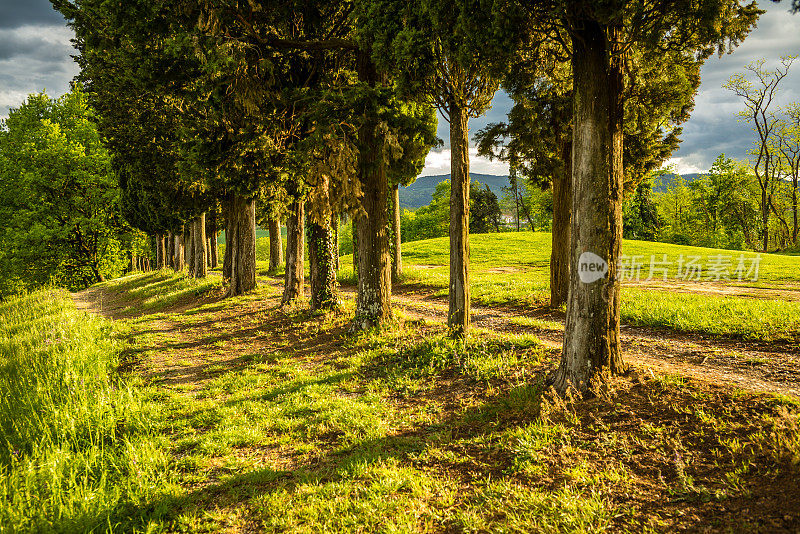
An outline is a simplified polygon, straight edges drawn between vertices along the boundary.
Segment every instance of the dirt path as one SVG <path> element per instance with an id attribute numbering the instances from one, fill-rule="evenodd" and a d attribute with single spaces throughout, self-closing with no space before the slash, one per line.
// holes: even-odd
<path id="1" fill-rule="evenodd" d="M 712 383 L 728 383 L 744 390 L 788 394 L 800 397 L 800 352 L 783 344 L 770 344 L 686 334 L 627 326 L 623 326 L 622 339 L 625 361 L 646 369 L 674 374 Z M 493 307 L 473 306 L 473 323 L 476 327 L 504 333 L 533 333 L 546 345 L 555 350 L 560 349 L 563 333 L 563 314 L 537 310 L 512 309 L 508 307 Z M 205 366 L 212 364 L 222 364 L 219 354 L 205 358 L 199 358 L 198 344 L 170 344 L 185 355 L 195 354 L 197 365 L 189 366 L 157 358 L 148 365 L 147 374 L 152 377 L 159 375 L 161 381 L 178 384 L 186 384 L 203 380 Z M 392 296 L 395 307 L 409 318 L 438 322 L 447 320 L 447 300 L 432 295 L 431 289 L 401 288 Z M 119 317 L 128 304 L 121 302 L 102 285 L 72 294 L 78 308 L 113 318 Z M 254 339 L 246 339 L 245 335 L 238 336 L 245 352 L 259 345 L 258 339 L 269 334 L 270 320 L 248 331 Z M 159 320 L 151 332 L 157 336 L 179 337 L 182 327 L 177 322 Z M 234 366 L 243 353 L 239 349 L 222 358 Z M 274 278 L 260 277 L 259 281 L 279 290 L 282 282 Z M 342 298 L 355 299 L 355 287 L 343 286 Z M 279 336 L 289 335 L 278 320 L 271 327 L 280 328 Z M 265 306 L 259 315 L 266 321 L 269 306 Z M 208 343 L 213 343 L 215 338 L 211 335 L 202 338 Z M 216 327 L 208 323 L 211 334 Z"/>

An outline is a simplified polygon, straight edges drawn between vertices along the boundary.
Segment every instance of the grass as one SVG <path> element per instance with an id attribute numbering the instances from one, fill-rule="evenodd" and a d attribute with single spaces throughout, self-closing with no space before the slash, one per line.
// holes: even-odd
<path id="1" fill-rule="evenodd" d="M 667 328 L 684 332 L 699 332 L 767 341 L 786 340 L 795 341 L 800 335 L 800 300 L 789 300 L 776 293 L 774 299 L 764 298 L 765 294 L 752 294 L 753 289 L 767 290 L 796 289 L 800 283 L 800 258 L 775 254 L 761 254 L 758 281 L 724 280 L 698 283 L 693 289 L 716 291 L 720 286 L 730 293 L 725 295 L 683 291 L 675 282 L 678 257 L 699 256 L 705 264 L 709 258 L 722 254 L 729 257 L 734 271 L 741 252 L 638 241 L 625 240 L 623 244 L 623 254 L 639 257 L 646 265 L 642 272 L 642 281 L 649 275 L 649 257 L 654 254 L 658 262 L 664 253 L 671 263 L 668 282 L 659 280 L 645 287 L 623 283 L 621 316 L 624 322 L 636 325 Z M 507 305 L 535 308 L 546 305 L 549 299 L 549 261 L 551 238 L 549 233 L 520 232 L 514 233 L 471 235 L 471 286 L 474 303 L 488 306 Z M 440 238 L 403 244 L 404 282 L 432 287 L 438 296 L 446 296 L 449 273 L 448 238 Z M 342 258 L 341 280 L 353 282 L 350 256 Z M 744 253 L 748 267 L 754 254 Z"/>
<path id="2" fill-rule="evenodd" d="M 3 365 L 27 379 L 1 382 L 4 401 L 19 403 L 4 410 L 3 438 L 16 440 L 3 461 L 0 530 L 71 531 L 213 532 L 222 531 L 315 532 L 579 532 L 676 530 L 701 525 L 712 531 L 790 527 L 800 498 L 796 482 L 800 461 L 800 407 L 790 399 L 739 393 L 665 375 L 633 375 L 615 380 L 597 399 L 556 398 L 543 383 L 556 358 L 532 336 L 478 332 L 464 343 L 447 339 L 445 326 L 401 320 L 389 329 L 352 336 L 345 331 L 353 309 L 338 314 L 312 315 L 301 309 L 277 310 L 280 289 L 265 283 L 256 293 L 219 302 L 179 302 L 178 310 L 157 306 L 116 325 L 76 312 L 65 293 L 41 294 L 4 304 L 0 311 Z M 185 290 L 182 279 L 172 278 L 155 293 L 141 289 L 163 281 L 159 272 L 107 284 L 108 297 L 131 304 Z M 120 375 L 116 370 L 121 360 L 133 368 L 132 374 Z M 29 430 L 17 439 L 9 429 L 12 424 Z"/>
<path id="3" fill-rule="evenodd" d="M 137 379 L 130 381 L 117 373 L 122 346 L 113 333 L 113 326 L 103 319 L 77 311 L 68 293 L 61 291 L 42 291 L 9 301 L 0 306 L 0 497 L 0 531 L 77 532 L 100 528 L 121 528 L 135 519 L 136 508 L 170 487 L 168 465 L 170 461 L 160 437 L 154 434 L 145 404 L 146 390 Z"/>

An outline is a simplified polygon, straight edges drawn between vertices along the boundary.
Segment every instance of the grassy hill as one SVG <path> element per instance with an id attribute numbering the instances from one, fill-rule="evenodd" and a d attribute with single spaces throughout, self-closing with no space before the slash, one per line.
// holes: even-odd
<path id="1" fill-rule="evenodd" d="M 400 187 L 400 203 L 401 207 L 413 210 L 429 204 L 436 187 L 440 182 L 450 179 L 450 174 L 443 175 L 423 176 L 418 178 L 414 183 L 407 187 Z M 489 187 L 499 200 L 504 194 L 501 188 L 509 186 L 507 176 L 488 175 L 475 173 L 470 173 L 471 180 L 490 186 Z"/>

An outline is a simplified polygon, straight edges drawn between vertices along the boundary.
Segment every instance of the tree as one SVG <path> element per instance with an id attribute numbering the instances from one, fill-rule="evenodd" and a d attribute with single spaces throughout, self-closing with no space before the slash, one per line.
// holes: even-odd
<path id="1" fill-rule="evenodd" d="M 450 124 L 451 173 L 450 242 L 450 272 L 448 325 L 454 336 L 464 335 L 470 328 L 469 242 L 469 148 L 468 119 L 485 113 L 498 86 L 497 70 L 503 59 L 500 50 L 492 47 L 482 25 L 491 16 L 492 2 L 464 0 L 427 0 L 412 3 L 388 0 L 372 3 L 367 33 L 372 35 L 374 60 L 394 74 L 407 94 L 434 104 Z"/>
<path id="2" fill-rule="evenodd" d="M 739 112 L 739 116 L 744 120 L 753 124 L 756 136 L 753 154 L 756 159 L 752 165 L 761 190 L 761 229 L 762 251 L 767 252 L 769 245 L 769 218 L 773 195 L 780 171 L 780 159 L 774 148 L 773 137 L 777 132 L 779 120 L 772 107 L 779 84 L 786 76 L 796 56 L 783 56 L 780 61 L 780 65 L 773 70 L 766 69 L 764 59 L 756 61 L 744 67 L 755 77 L 755 84 L 743 73 L 734 74 L 723 87 L 732 91 L 744 100 L 745 109 Z"/>
<path id="3" fill-rule="evenodd" d="M 546 1 L 500 10 L 500 24 L 507 19 L 518 22 L 516 31 L 503 32 L 511 39 L 521 39 L 527 42 L 560 46 L 571 62 L 573 82 L 573 135 L 571 269 L 564 344 L 561 363 L 552 378 L 556 388 L 562 391 L 574 386 L 579 391 L 589 391 L 593 379 L 606 373 L 624 372 L 619 340 L 620 287 L 617 274 L 622 232 L 624 77 L 626 54 L 635 44 L 647 45 L 642 49 L 656 57 L 659 52 L 681 50 L 701 58 L 738 43 L 749 31 L 760 13 L 754 3 L 743 7 L 737 0 L 692 2 L 688 1 L 654 0 L 646 2 L 587 2 Z M 600 269 L 601 276 L 591 275 L 591 269 Z"/>
<path id="4" fill-rule="evenodd" d="M 778 123 L 777 136 L 779 156 L 784 171 L 791 181 L 791 201 L 793 222 L 792 231 L 792 241 L 796 246 L 798 242 L 798 183 L 800 179 L 800 103 L 794 103 L 786 107 L 784 118 Z"/>
<path id="5" fill-rule="evenodd" d="M 489 189 L 488 185 L 481 187 L 481 184 L 477 182 L 471 182 L 471 201 L 470 210 L 471 214 L 469 232 L 479 234 L 493 232 L 499 232 L 500 217 L 501 213 L 499 204 L 496 195 Z"/>
<path id="6" fill-rule="evenodd" d="M 95 114 L 88 106 L 86 97 L 78 88 L 55 101 L 43 94 L 30 95 L 20 108 L 10 110 L 8 119 L 0 123 L 0 213 L 0 295 L 53 282 L 75 290 L 121 274 L 128 262 L 125 244 L 141 248 L 147 244 L 138 233 L 135 237 L 121 218 L 117 209 L 120 193 L 112 169 L 111 159 L 94 124 Z"/>

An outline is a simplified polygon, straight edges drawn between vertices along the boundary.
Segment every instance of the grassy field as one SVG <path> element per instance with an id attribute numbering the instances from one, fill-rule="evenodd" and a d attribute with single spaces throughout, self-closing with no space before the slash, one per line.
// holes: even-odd
<path id="1" fill-rule="evenodd" d="M 625 280 L 623 287 L 622 320 L 629 324 L 668 328 L 680 331 L 728 335 L 766 341 L 785 340 L 795 341 L 800 335 L 800 294 L 786 291 L 800 289 L 800 257 L 761 253 L 757 281 L 748 280 L 738 281 L 735 272 L 741 254 L 745 257 L 745 268 L 749 269 L 756 254 L 667 244 L 625 240 L 622 253 L 642 264 L 640 283 Z M 549 299 L 549 262 L 551 239 L 550 233 L 521 232 L 471 235 L 471 283 L 474 302 L 483 305 L 510 305 L 534 308 L 546 305 Z M 447 238 L 440 238 L 403 244 L 404 282 L 432 287 L 442 296 L 447 296 L 449 251 Z M 729 262 L 728 271 L 733 280 L 709 281 L 706 273 L 700 282 L 690 284 L 690 291 L 676 278 L 679 258 L 699 257 L 698 262 L 706 266 L 719 255 Z M 650 258 L 652 254 L 659 263 L 665 253 L 669 263 L 668 281 L 663 282 L 659 271 L 653 282 L 645 283 L 650 271 Z M 343 257 L 341 278 L 352 281 L 352 258 Z"/>
<path id="2" fill-rule="evenodd" d="M 285 532 L 653 532 L 701 527 L 716 532 L 780 529 L 799 524 L 800 407 L 795 400 L 696 383 L 676 375 L 635 372 L 616 380 L 597 399 L 558 398 L 544 387 L 544 375 L 558 357 L 533 336 L 478 332 L 465 343 L 447 339 L 445 325 L 401 319 L 390 329 L 353 336 L 345 333 L 354 306 L 347 300 L 340 314 L 312 315 L 301 309 L 279 310 L 280 284 L 263 284 L 254 294 L 222 300 L 216 287 L 192 288 L 180 277 L 151 273 L 130 275 L 95 289 L 133 316 L 113 323 L 77 312 L 64 292 L 41 293 L 5 304 L 0 309 L 2 432 L 0 439 L 0 531 Z"/>
<path id="3" fill-rule="evenodd" d="M 140 507 L 170 487 L 169 466 L 170 461 L 162 435 L 155 433 L 148 390 L 137 376 L 124 377 L 117 372 L 122 363 L 123 346 L 109 321 L 76 310 L 68 292 L 56 290 L 39 292 L 0 304 L 0 532 L 84 532 L 95 528 L 122 530 L 133 524 L 142 525 Z"/>

